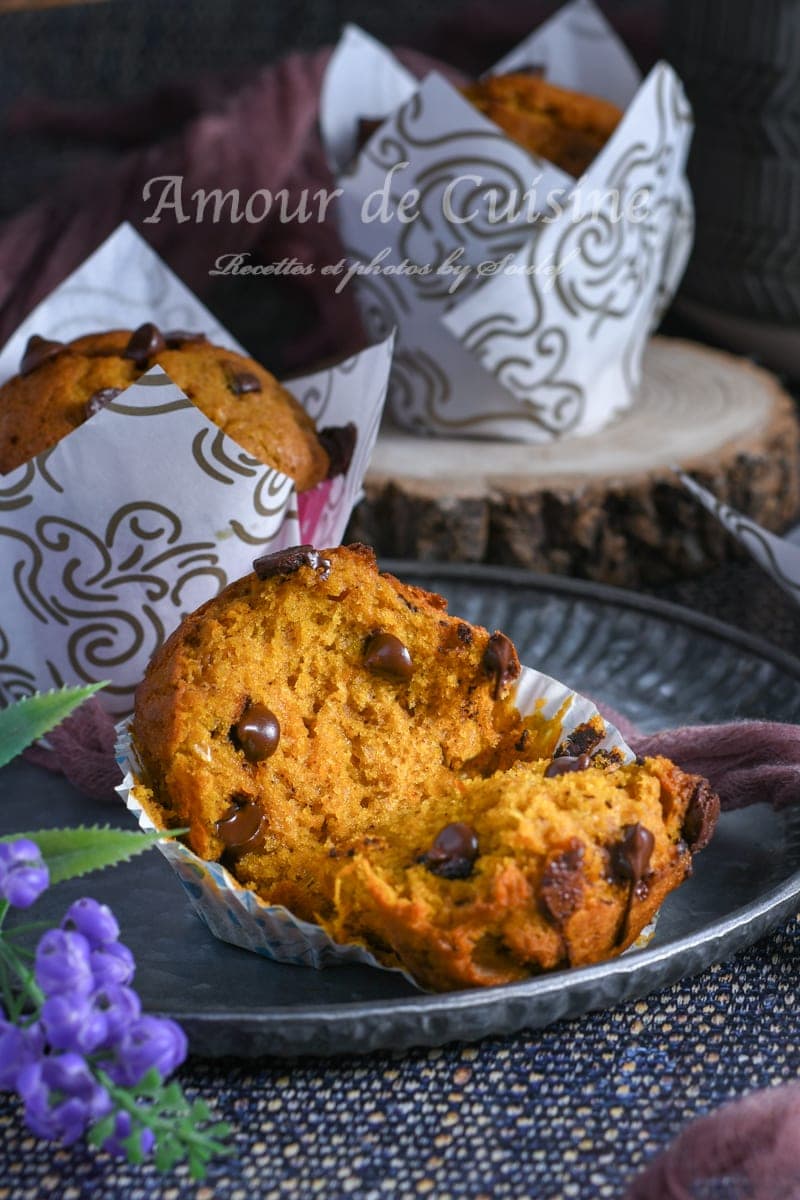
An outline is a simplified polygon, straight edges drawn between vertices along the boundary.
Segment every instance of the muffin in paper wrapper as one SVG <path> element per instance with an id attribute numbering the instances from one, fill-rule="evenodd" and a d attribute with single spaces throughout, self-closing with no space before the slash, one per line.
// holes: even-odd
<path id="1" fill-rule="evenodd" d="M 318 967 L 358 963 L 398 973 L 419 987 L 410 973 L 382 965 L 361 944 L 336 944 L 321 927 L 300 919 L 282 906 L 271 905 L 240 883 L 220 863 L 202 860 L 180 841 L 168 838 L 156 844 L 179 878 L 195 910 L 215 937 L 283 963 Z M 562 737 L 598 713 L 592 702 L 545 674 L 523 666 L 513 699 L 523 716 L 539 711 L 546 717 L 553 717 L 566 708 L 562 720 Z M 156 828 L 137 795 L 138 764 L 127 724 L 119 725 L 117 759 L 124 777 L 117 791 L 144 831 Z M 606 733 L 599 747 L 619 750 L 627 763 L 635 757 L 614 726 L 606 721 Z M 651 936 L 655 925 L 652 921 L 633 946 L 639 947 Z"/>
<path id="2" fill-rule="evenodd" d="M 356 449 L 346 472 L 297 497 L 292 479 L 252 457 L 214 426 L 157 365 L 49 451 L 0 477 L 0 571 L 4 580 L 0 625 L 0 706 L 40 689 L 110 680 L 98 698 L 119 718 L 133 710 L 133 692 L 152 654 L 184 616 L 248 569 L 254 557 L 306 541 L 335 546 L 341 540 L 373 448 L 384 402 L 392 345 L 390 337 L 349 360 L 286 385 L 320 426 L 357 425 Z M 16 373 L 30 335 L 65 341 L 87 333 L 154 323 L 161 328 L 202 332 L 215 344 L 247 354 L 129 225 L 121 227 L 29 316 L 0 352 L 0 384 Z"/>
<path id="3" fill-rule="evenodd" d="M 513 142 L 442 77 L 433 72 L 420 85 L 382 45 L 355 27 L 348 26 L 329 64 L 321 99 L 321 126 L 327 155 L 341 191 L 336 210 L 345 249 L 359 272 L 352 276 L 366 327 L 373 335 L 397 328 L 397 342 L 389 390 L 390 409 L 397 424 L 416 432 L 540 442 L 595 432 L 632 404 L 640 381 L 643 347 L 680 281 L 692 244 L 693 211 L 684 169 L 692 130 L 691 111 L 676 73 L 666 62 L 658 63 L 643 81 L 627 51 L 591 0 L 572 0 L 493 68 L 490 74 L 537 69 L 551 83 L 609 100 L 625 111 L 620 124 L 579 181 Z M 359 151 L 359 119 L 383 120 Z"/>

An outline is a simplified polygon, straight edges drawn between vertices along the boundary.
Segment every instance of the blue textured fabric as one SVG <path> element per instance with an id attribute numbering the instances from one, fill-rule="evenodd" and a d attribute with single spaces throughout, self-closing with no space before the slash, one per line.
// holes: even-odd
<path id="1" fill-rule="evenodd" d="M 37 1200 L 56 1194 L 63 1200 L 87 1197 L 180 1200 L 277 1200 L 284 1197 L 408 1197 L 559 1200 L 563 1197 L 620 1197 L 629 1178 L 690 1119 L 750 1090 L 794 1079 L 800 1068 L 800 1019 L 797 1002 L 800 920 L 796 920 L 729 962 L 639 1002 L 532 1033 L 439 1050 L 341 1060 L 191 1061 L 179 1074 L 188 1093 L 212 1100 L 219 1117 L 235 1125 L 236 1156 L 213 1163 L 205 1184 L 193 1184 L 184 1168 L 162 1178 L 152 1166 L 129 1167 L 77 1146 L 65 1152 L 33 1139 L 24 1129 L 16 1101 L 0 1096 L 0 1199 Z"/>

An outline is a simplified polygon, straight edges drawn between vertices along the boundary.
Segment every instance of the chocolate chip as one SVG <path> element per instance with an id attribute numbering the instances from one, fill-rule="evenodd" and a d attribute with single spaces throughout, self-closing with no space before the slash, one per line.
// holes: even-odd
<path id="1" fill-rule="evenodd" d="M 63 342 L 45 339 L 37 335 L 32 335 L 28 341 L 20 363 L 19 374 L 24 376 L 34 371 L 48 361 L 54 358 L 67 348 Z"/>
<path id="2" fill-rule="evenodd" d="M 228 386 L 230 391 L 235 395 L 241 395 L 251 393 L 259 393 L 263 390 L 261 380 L 254 374 L 250 372 L 240 371 L 240 372 L 228 372 Z"/>
<path id="3" fill-rule="evenodd" d="M 582 754 L 578 757 L 564 756 L 554 758 L 544 772 L 544 777 L 551 778 L 568 773 L 586 770 L 593 764 L 589 754 Z"/>
<path id="4" fill-rule="evenodd" d="M 698 778 L 688 805 L 681 832 L 691 851 L 696 852 L 704 848 L 710 840 L 715 828 L 720 812 L 720 799 L 707 780 L 703 778 Z"/>
<path id="5" fill-rule="evenodd" d="M 483 657 L 483 667 L 487 674 L 494 679 L 494 698 L 498 699 L 503 689 L 511 682 L 519 676 L 521 668 L 515 647 L 509 638 L 503 633 L 496 631 L 491 635 Z"/>
<path id="6" fill-rule="evenodd" d="M 373 674 L 393 679 L 405 680 L 410 678 L 413 672 L 413 664 L 409 650 L 396 636 L 381 631 L 372 635 L 365 644 L 364 663 L 368 670 Z"/>
<path id="7" fill-rule="evenodd" d="M 589 721 L 578 726 L 561 742 L 553 758 L 566 757 L 576 758 L 589 753 L 597 747 L 605 735 L 605 729 L 598 730 Z"/>
<path id="8" fill-rule="evenodd" d="M 237 857 L 256 847 L 260 842 L 264 829 L 264 816 L 258 805 L 248 797 L 236 797 L 227 812 L 215 824 L 216 831 L 228 850 Z"/>
<path id="9" fill-rule="evenodd" d="M 634 891 L 648 873 L 650 861 L 655 842 L 653 834 L 639 822 L 623 827 L 623 839 L 612 848 L 612 866 L 617 876 L 631 881 Z"/>
<path id="10" fill-rule="evenodd" d="M 622 840 L 611 849 L 611 865 L 615 877 L 630 881 L 630 889 L 626 905 L 617 932 L 616 943 L 621 946 L 627 939 L 629 934 L 631 913 L 634 899 L 642 900 L 646 897 L 649 887 L 645 877 L 649 874 L 650 861 L 655 842 L 653 834 L 645 827 L 638 822 L 624 827 Z"/>
<path id="11" fill-rule="evenodd" d="M 173 330 L 164 334 L 164 340 L 167 348 L 172 349 L 176 349 L 188 344 L 204 343 L 208 340 L 204 333 L 198 333 L 181 330 Z"/>
<path id="12" fill-rule="evenodd" d="M 617 769 L 625 764 L 625 759 L 619 748 L 615 747 L 611 748 L 601 748 L 595 751 L 591 756 L 591 763 L 594 768 L 605 770 L 612 771 Z"/>
<path id="13" fill-rule="evenodd" d="M 545 866 L 540 885 L 539 894 L 544 909 L 555 922 L 560 925 L 579 907 L 583 894 L 584 880 L 583 871 L 584 847 L 578 839 L 572 838 L 564 852 L 548 860 Z"/>
<path id="14" fill-rule="evenodd" d="M 463 879 L 470 875 L 475 861 L 479 853 L 479 847 L 476 832 L 465 822 L 455 822 L 444 827 L 436 837 L 430 850 L 420 856 L 417 861 L 432 873 L 447 879 Z"/>
<path id="15" fill-rule="evenodd" d="M 464 623 L 459 623 L 456 628 L 456 634 L 459 642 L 465 646 L 470 646 L 473 641 L 473 633 L 471 627 Z"/>
<path id="16" fill-rule="evenodd" d="M 303 544 L 257 558 L 253 563 L 253 568 L 257 576 L 263 580 L 279 575 L 283 576 L 295 573 L 303 566 L 309 566 L 320 574 L 320 578 L 324 580 L 329 577 L 331 564 L 329 559 L 324 558 L 311 544 Z"/>
<path id="17" fill-rule="evenodd" d="M 232 729 L 232 740 L 243 752 L 249 762 L 256 763 L 266 760 L 276 751 L 280 740 L 280 726 L 278 720 L 269 708 L 262 704 L 248 704 L 239 720 Z"/>
<path id="18" fill-rule="evenodd" d="M 326 478 L 331 479 L 346 473 L 351 464 L 357 440 L 357 426 L 351 422 L 343 426 L 336 426 L 324 428 L 318 432 L 318 439 L 329 458 L 329 466 Z"/>
<path id="19" fill-rule="evenodd" d="M 140 368 L 145 367 L 151 358 L 166 349 L 166 342 L 159 329 L 153 324 L 148 322 L 143 324 L 132 334 L 122 357 L 133 360 L 136 366 Z"/>
<path id="20" fill-rule="evenodd" d="M 117 397 L 123 389 L 110 387 L 100 389 L 94 392 L 86 402 L 85 409 L 86 418 L 90 418 L 103 409 Z"/>

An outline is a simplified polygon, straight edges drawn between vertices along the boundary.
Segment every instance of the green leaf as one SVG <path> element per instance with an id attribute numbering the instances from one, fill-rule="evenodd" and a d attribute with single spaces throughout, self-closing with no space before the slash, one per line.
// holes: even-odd
<path id="1" fill-rule="evenodd" d="M 134 1094 L 138 1097 L 152 1097 L 161 1092 L 162 1080 L 160 1073 L 156 1067 L 151 1067 L 134 1087 Z"/>
<path id="2" fill-rule="evenodd" d="M 102 682 L 82 687 L 72 687 L 24 698 L 7 707 L 0 710 L 0 766 L 5 765 L 29 745 L 59 724 L 76 708 L 106 684 Z"/>
<path id="3" fill-rule="evenodd" d="M 165 836 L 165 832 L 144 832 L 96 826 L 92 827 L 80 826 L 72 828 L 52 829 L 15 833 L 0 838 L 0 842 L 9 842 L 21 838 L 29 838 L 37 844 L 48 867 L 52 884 L 79 877 L 91 872 L 128 860 L 152 846 Z M 184 832 L 176 829 L 169 834 Z"/>
<path id="4" fill-rule="evenodd" d="M 100 1148 L 107 1138 L 111 1136 L 114 1130 L 116 1119 L 115 1114 L 110 1114 L 96 1123 L 88 1133 L 87 1138 L 90 1144 L 96 1147 Z"/>
<path id="5" fill-rule="evenodd" d="M 206 1168 L 205 1164 L 201 1158 L 195 1154 L 189 1156 L 189 1165 L 190 1175 L 193 1181 L 200 1182 L 204 1180 L 206 1176 Z"/>
<path id="6" fill-rule="evenodd" d="M 184 1149 L 172 1135 L 165 1135 L 156 1147 L 155 1158 L 155 1165 L 159 1171 L 168 1171 L 184 1159 Z"/>
<path id="7" fill-rule="evenodd" d="M 127 1161 L 132 1164 L 137 1165 L 141 1165 L 145 1160 L 145 1155 L 142 1145 L 142 1138 L 143 1130 L 135 1127 L 127 1138 L 122 1139 L 121 1144 L 126 1152 Z"/>

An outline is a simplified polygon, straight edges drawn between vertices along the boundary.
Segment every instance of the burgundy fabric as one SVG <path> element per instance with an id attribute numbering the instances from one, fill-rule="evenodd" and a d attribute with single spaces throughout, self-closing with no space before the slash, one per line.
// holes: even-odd
<path id="1" fill-rule="evenodd" d="M 227 91 L 217 80 L 160 91 L 155 97 L 99 114 L 29 103 L 12 117 L 17 126 L 71 134 L 89 143 L 136 146 L 113 163 L 87 158 L 80 171 L 48 197 L 0 225 L 0 342 L 5 341 L 31 309 L 88 256 L 124 219 L 130 222 L 191 288 L 201 294 L 209 285 L 209 271 L 220 254 L 253 252 L 252 261 L 273 262 L 293 257 L 316 268 L 310 276 L 292 276 L 292 282 L 308 292 L 319 318 L 285 356 L 285 366 L 304 365 L 333 354 L 342 358 L 363 346 L 365 340 L 350 287 L 335 293 L 339 278 L 321 273 L 323 265 L 338 262 L 344 252 L 333 221 L 281 222 L 275 210 L 261 223 L 214 221 L 210 210 L 203 221 L 178 222 L 170 212 L 158 223 L 143 223 L 153 213 L 157 191 L 145 202 L 141 193 L 147 181 L 162 176 L 183 176 L 182 194 L 187 200 L 196 190 L 238 190 L 243 200 L 258 190 L 287 191 L 287 211 L 293 212 L 303 191 L 334 190 L 317 127 L 319 91 L 331 50 L 325 49 L 309 54 L 296 54 L 258 72 L 249 82 Z M 447 66 L 414 51 L 398 49 L 398 57 L 419 78 L 436 68 L 455 81 L 462 77 Z M 180 131 L 165 136 L 177 123 Z"/>
<path id="2" fill-rule="evenodd" d="M 116 798 L 114 790 L 122 777 L 114 756 L 116 735 L 114 723 L 96 698 L 92 697 L 47 736 L 48 747 L 40 743 L 25 750 L 22 755 L 28 760 L 53 772 L 62 774 L 80 791 L 92 799 L 107 800 Z"/>
<path id="3" fill-rule="evenodd" d="M 605 718 L 614 724 L 637 755 L 646 756 L 663 755 L 675 761 L 686 771 L 705 776 L 720 795 L 723 810 L 728 811 L 760 802 L 768 802 L 777 810 L 800 800 L 800 726 L 761 721 L 743 721 L 724 724 L 683 727 L 644 735 L 624 716 L 600 701 L 596 705 Z"/>
<path id="4" fill-rule="evenodd" d="M 624 1200 L 697 1200 L 701 1197 L 724 1197 L 728 1200 L 791 1200 L 800 1196 L 800 1084 L 790 1084 L 755 1092 L 694 1121 L 635 1179 Z"/>

